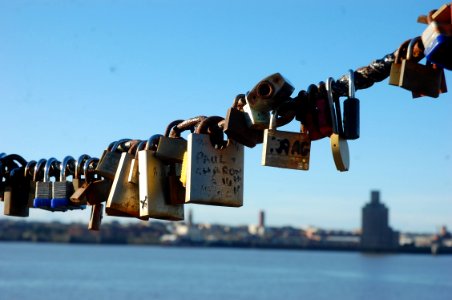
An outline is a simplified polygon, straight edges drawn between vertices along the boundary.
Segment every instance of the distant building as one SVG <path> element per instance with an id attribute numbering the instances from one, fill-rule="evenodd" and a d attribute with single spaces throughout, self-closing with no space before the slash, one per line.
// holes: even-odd
<path id="1" fill-rule="evenodd" d="M 389 214 L 388 209 L 384 204 L 380 202 L 380 195 L 379 191 L 371 191 L 371 202 L 365 205 L 362 210 L 362 222 L 361 245 L 362 250 L 367 251 L 389 251 L 396 250 L 399 244 L 399 233 L 395 231 L 389 226 L 388 217 Z"/>
<path id="2" fill-rule="evenodd" d="M 187 226 L 188 225 L 190 227 L 194 225 L 193 222 L 193 212 L 191 208 L 190 207 L 188 214 Z"/>
<path id="3" fill-rule="evenodd" d="M 262 210 L 260 210 L 259 213 L 259 221 L 258 226 L 261 227 L 265 227 L 265 212 Z"/>

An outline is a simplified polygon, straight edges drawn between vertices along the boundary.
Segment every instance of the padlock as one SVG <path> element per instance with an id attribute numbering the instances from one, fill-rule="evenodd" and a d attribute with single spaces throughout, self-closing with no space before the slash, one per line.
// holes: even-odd
<path id="1" fill-rule="evenodd" d="M 311 142 L 307 133 L 300 133 L 284 131 L 280 131 L 276 129 L 276 111 L 274 111 L 271 118 L 270 127 L 264 131 L 264 139 L 262 155 L 262 165 L 283 168 L 303 170 L 309 170 L 309 162 Z"/>
<path id="2" fill-rule="evenodd" d="M 422 41 L 425 47 L 424 53 L 427 59 L 428 60 L 448 70 L 452 70 L 452 59 L 450 53 L 452 53 L 452 24 L 442 24 L 435 22 L 431 22 L 424 31 L 422 35 Z"/>
<path id="3" fill-rule="evenodd" d="M 412 39 L 409 39 L 401 44 L 398 49 L 395 55 L 394 61 L 391 65 L 389 80 L 389 84 L 391 85 L 400 86 L 400 82 L 402 66 L 402 60 L 406 58 L 408 46 L 411 40 Z"/>
<path id="4" fill-rule="evenodd" d="M 156 142 L 161 138 L 161 135 L 153 135 L 148 141 L 145 149 L 138 152 L 139 186 L 140 216 L 145 217 L 176 221 L 177 220 L 184 220 L 184 209 L 183 205 L 175 205 L 169 204 L 168 196 L 168 189 L 166 177 L 167 170 L 165 164 L 154 156 L 157 148 Z"/>
<path id="5" fill-rule="evenodd" d="M 443 69 L 439 67 L 435 67 L 428 60 L 426 65 L 419 64 L 413 60 L 413 49 L 416 42 L 420 41 L 420 37 L 416 37 L 409 42 L 407 52 L 406 59 L 402 59 L 400 64 L 398 85 L 403 88 L 411 91 L 416 95 L 430 96 L 436 98 L 439 96 L 441 89 L 442 75 Z M 391 77 L 397 75 L 392 73 L 392 67 L 391 70 Z"/>
<path id="6" fill-rule="evenodd" d="M 441 84 L 443 76 L 442 73 L 444 72 L 442 68 L 434 65 L 428 60 L 426 65 L 424 65 L 417 63 L 412 60 L 413 54 L 413 49 L 416 43 L 420 41 L 420 37 L 416 37 L 409 42 L 407 53 L 407 59 L 402 61 L 402 65 L 400 77 L 400 86 L 405 89 L 409 90 L 418 95 L 428 96 L 436 98 L 439 96 L 441 89 Z"/>
<path id="7" fill-rule="evenodd" d="M 183 138 L 181 136 L 179 131 L 172 130 L 174 127 L 183 122 L 183 120 L 177 120 L 170 123 L 167 128 L 163 136 L 162 135 L 157 143 L 157 148 L 155 154 L 156 157 L 165 162 L 172 163 L 178 163 L 182 162 L 183 154 L 186 150 L 187 146 L 187 141 Z"/>
<path id="8" fill-rule="evenodd" d="M 62 211 L 84 209 L 86 208 L 86 205 L 80 205 L 77 203 L 73 203 L 70 199 L 71 195 L 75 192 L 73 182 L 67 180 L 67 177 L 75 174 L 75 159 L 71 156 L 66 156 L 60 165 L 60 171 L 59 180 L 52 182 L 52 193 L 51 208 L 55 211 Z"/>
<path id="9" fill-rule="evenodd" d="M 263 112 L 256 110 L 252 108 L 247 104 L 246 103 L 243 107 L 243 111 L 247 114 L 245 116 L 248 127 L 252 129 L 259 130 L 263 131 L 263 130 L 268 128 L 269 127 L 270 117 L 270 112 Z"/>
<path id="10" fill-rule="evenodd" d="M 72 183 L 73 183 L 74 191 L 75 191 L 80 187 L 82 186 L 85 181 L 85 179 L 81 177 L 85 175 L 84 174 L 83 168 L 86 161 L 87 160 L 92 157 L 86 154 L 83 154 L 79 156 L 79 157 L 75 162 L 75 164 L 74 169 L 75 167 Z"/>
<path id="11" fill-rule="evenodd" d="M 89 188 L 94 189 L 91 185 L 95 182 L 103 180 L 95 177 L 101 177 L 94 172 L 100 159 L 94 157 L 90 157 L 87 155 L 81 155 L 77 161 L 75 169 L 74 179 L 81 178 L 76 182 L 79 188 L 75 188 L 74 184 L 74 193 L 70 197 L 70 201 L 79 205 L 86 205 L 88 202 L 87 196 Z M 105 197 L 103 201 L 105 200 L 109 193 L 110 181 L 104 180 L 108 186 L 108 190 Z M 84 177 L 82 180 L 82 176 Z M 98 202 L 92 201 L 96 203 Z"/>
<path id="12" fill-rule="evenodd" d="M 130 141 L 130 139 L 122 139 L 112 144 L 114 145 L 110 144 L 108 148 L 104 152 L 96 168 L 95 173 L 100 175 L 110 180 L 113 180 L 121 157 L 121 152 L 125 152 L 119 149 L 126 143 Z"/>
<path id="13" fill-rule="evenodd" d="M 24 177 L 28 178 L 29 180 L 28 199 L 27 204 L 28 202 L 28 208 L 33 207 L 33 202 L 35 194 L 36 184 L 35 170 L 38 163 L 34 160 L 31 160 L 26 164 L 24 172 Z M 46 160 L 39 160 L 41 169 L 45 163 Z"/>
<path id="14" fill-rule="evenodd" d="M 220 117 L 210 117 L 205 120 L 197 127 L 196 131 L 188 136 L 186 179 L 186 203 L 195 203 L 200 204 L 239 207 L 243 205 L 243 188 L 244 160 L 244 146 L 232 140 L 223 141 L 221 128 L 218 127 L 218 123 L 224 119 Z"/>
<path id="15" fill-rule="evenodd" d="M 138 151 L 143 150 L 145 149 L 147 142 L 148 141 L 140 141 L 142 142 L 138 143 L 137 148 L 135 153 L 135 157 L 133 158 L 131 163 L 130 170 L 127 181 L 130 183 L 132 183 L 138 185 L 139 183 L 138 164 Z"/>
<path id="16" fill-rule="evenodd" d="M 106 211 L 107 215 L 138 217 L 140 217 L 140 209 L 138 184 L 130 183 L 128 179 L 131 167 L 131 163 L 135 156 L 135 152 L 138 141 L 135 141 L 134 145 L 131 146 L 128 152 L 121 153 L 121 155 L 117 170 L 112 184 L 106 205 Z"/>
<path id="17" fill-rule="evenodd" d="M 273 110 L 277 109 L 281 104 L 289 99 L 295 88 L 279 73 L 275 73 L 267 77 L 259 82 L 252 90 L 247 93 L 246 98 L 247 105 L 249 105 L 250 109 L 254 111 L 258 111 L 263 113 L 267 112 L 268 113 Z"/>
<path id="18" fill-rule="evenodd" d="M 29 217 L 28 197 L 30 185 L 30 179 L 24 176 L 25 164 L 20 167 L 16 168 L 9 171 L 9 176 L 7 185 L 4 192 L 4 215 L 20 217 Z"/>
<path id="19" fill-rule="evenodd" d="M 95 205 L 107 201 L 111 188 L 113 182 L 108 179 L 100 177 L 95 171 L 100 160 L 96 158 L 89 158 L 85 163 L 83 168 L 85 176 L 85 182 L 83 186 L 81 186 L 85 189 L 81 191 L 82 197 L 86 197 L 86 202 L 91 205 Z"/>
<path id="20" fill-rule="evenodd" d="M 90 217 L 90 220 L 88 226 L 88 230 L 95 231 L 99 231 L 100 229 L 101 223 L 103 216 L 103 204 L 99 203 L 99 204 L 92 205 Z"/>
<path id="21" fill-rule="evenodd" d="M 320 82 L 319 84 L 317 97 L 316 101 L 317 117 L 317 122 L 319 130 L 321 135 L 325 137 L 330 136 L 333 132 L 333 114 L 332 106 L 330 106 L 324 82 Z"/>
<path id="22" fill-rule="evenodd" d="M 306 102 L 301 106 L 305 111 L 300 113 L 303 115 L 298 117 L 303 119 L 302 123 L 309 136 L 309 140 L 317 140 L 321 139 L 325 137 L 320 131 L 318 120 L 319 120 L 318 115 L 317 105 L 318 93 L 318 87 L 312 83 L 307 90 L 307 97 L 301 100 Z"/>
<path id="23" fill-rule="evenodd" d="M 452 4 L 445 4 L 436 11 L 433 11 L 429 13 L 428 17 L 422 16 L 424 19 L 424 23 L 428 24 L 422 35 L 422 42 L 424 46 L 424 52 L 426 59 L 440 66 L 449 70 L 452 70 L 452 58 L 450 54 L 452 51 Z"/>
<path id="24" fill-rule="evenodd" d="M 6 182 L 9 175 L 10 171 L 21 166 L 25 166 L 27 164 L 26 160 L 22 157 L 16 154 L 5 155 L 7 154 L 1 152 L 0 163 L 0 200 L 4 202 L 4 194 L 7 184 Z"/>
<path id="25" fill-rule="evenodd" d="M 248 147 L 252 148 L 259 144 L 263 142 L 263 131 L 251 128 L 249 126 L 247 119 L 247 113 L 243 111 L 243 107 L 245 99 L 245 95 L 240 93 L 234 100 L 232 107 L 228 109 L 225 120 L 224 131 L 228 138 L 240 143 Z"/>
<path id="26" fill-rule="evenodd" d="M 349 150 L 347 140 L 343 136 L 343 131 L 340 105 L 338 97 L 334 98 L 332 87 L 333 78 L 329 77 L 327 80 L 326 86 L 328 101 L 334 113 L 333 120 L 333 133 L 330 137 L 330 143 L 332 151 L 334 162 L 337 169 L 342 172 L 344 171 L 348 171 L 350 162 L 349 155 Z"/>
<path id="27" fill-rule="evenodd" d="M 36 187 L 35 198 L 33 202 L 33 207 L 53 211 L 51 207 L 52 191 L 52 182 L 50 181 L 50 177 L 56 177 L 58 173 L 58 165 L 61 163 L 54 158 L 49 158 L 46 162 L 44 169 L 44 173 L 42 181 L 36 181 Z"/>
<path id="28" fill-rule="evenodd" d="M 344 102 L 344 112 L 343 123 L 344 139 L 351 140 L 358 139 L 360 135 L 360 107 L 359 100 L 355 96 L 354 70 L 349 70 L 349 90 L 347 99 Z"/>

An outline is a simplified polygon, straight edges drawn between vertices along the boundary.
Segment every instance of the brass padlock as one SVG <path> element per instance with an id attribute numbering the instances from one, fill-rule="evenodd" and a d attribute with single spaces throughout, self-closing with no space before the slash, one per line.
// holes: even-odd
<path id="1" fill-rule="evenodd" d="M 308 134 L 276 130 L 276 111 L 274 111 L 271 117 L 270 128 L 264 131 L 264 139 L 262 155 L 262 165 L 283 168 L 303 170 L 309 170 L 309 165 L 310 149 L 311 143 Z"/>
<path id="2" fill-rule="evenodd" d="M 406 59 L 407 49 L 411 39 L 409 39 L 401 44 L 396 53 L 394 61 L 391 65 L 391 67 L 389 79 L 389 84 L 391 85 L 400 86 L 400 82 L 402 66 L 402 59 Z"/>
<path id="3" fill-rule="evenodd" d="M 170 123 L 167 128 L 163 136 L 160 137 L 155 154 L 156 157 L 165 162 L 170 163 L 181 163 L 183 158 L 183 154 L 186 150 L 187 146 L 187 141 L 181 137 L 181 131 L 173 130 L 177 125 L 183 123 L 183 120 L 177 120 Z"/>
<path id="4" fill-rule="evenodd" d="M 343 136 L 343 131 L 341 114 L 340 105 L 338 97 L 334 98 L 332 88 L 332 84 L 333 78 L 331 77 L 327 79 L 326 87 L 329 105 L 331 106 L 333 112 L 335 112 L 333 116 L 333 133 L 330 137 L 330 143 L 332 151 L 334 162 L 337 169 L 342 172 L 349 170 L 350 161 L 349 156 L 349 150 L 347 140 Z"/>
<path id="5" fill-rule="evenodd" d="M 109 145 L 109 146 L 104 152 L 96 168 L 95 173 L 100 175 L 110 180 L 113 180 L 121 157 L 121 152 L 124 152 L 128 150 L 127 147 L 124 147 L 125 144 L 131 140 L 129 139 L 122 139 L 118 141 Z"/>
<path id="6" fill-rule="evenodd" d="M 423 65 L 413 61 L 413 49 L 415 44 L 421 40 L 419 36 L 410 41 L 407 52 L 406 60 L 402 60 L 402 64 L 400 72 L 399 86 L 415 93 L 436 98 L 439 96 L 441 89 L 441 82 L 443 69 L 439 67 L 436 67 L 429 62 L 425 65 Z"/>
<path id="7" fill-rule="evenodd" d="M 35 169 L 38 163 L 34 160 L 31 160 L 26 164 L 24 172 L 24 176 L 29 179 L 29 186 L 30 184 L 28 191 L 29 191 L 28 196 L 28 208 L 33 207 L 33 203 L 35 192 L 36 184 L 35 175 L 34 177 Z"/>
<path id="8" fill-rule="evenodd" d="M 255 129 L 249 127 L 247 120 L 247 113 L 243 111 L 243 108 L 245 100 L 245 95 L 240 93 L 234 100 L 232 107 L 228 109 L 225 120 L 225 124 L 223 129 L 228 138 L 236 141 L 245 146 L 252 148 L 259 144 L 263 142 L 263 131 Z"/>
<path id="9" fill-rule="evenodd" d="M 134 183 L 130 183 L 128 180 L 131 168 L 131 163 L 135 157 L 135 153 L 137 142 L 135 142 L 135 146 L 131 146 L 128 152 L 123 152 L 121 155 L 117 170 L 115 175 L 107 201 L 105 210 L 107 215 L 124 216 L 136 217 L 139 218 L 140 214 L 139 194 L 138 185 Z"/>
<path id="10" fill-rule="evenodd" d="M 28 197 L 29 191 L 30 186 L 29 179 L 24 176 L 25 165 L 20 166 L 22 167 L 18 167 L 9 171 L 9 176 L 8 180 L 7 185 L 4 192 L 4 215 L 20 217 L 29 217 Z"/>
<path id="11" fill-rule="evenodd" d="M 175 205 L 169 204 L 169 199 L 168 186 L 166 178 L 167 172 L 167 167 L 162 161 L 155 157 L 155 153 L 158 145 L 156 144 L 161 137 L 161 135 L 154 135 L 149 139 L 145 149 L 138 152 L 139 184 L 140 216 L 145 217 L 176 221 L 177 220 L 184 220 L 184 209 L 183 205 Z"/>
<path id="12" fill-rule="evenodd" d="M 205 120 L 197 127 L 196 131 L 188 136 L 186 179 L 186 203 L 195 203 L 200 204 L 239 207 L 243 205 L 243 188 L 244 160 L 244 146 L 232 140 L 223 141 L 223 134 L 221 129 L 217 124 L 224 119 L 220 117 L 210 117 Z"/>

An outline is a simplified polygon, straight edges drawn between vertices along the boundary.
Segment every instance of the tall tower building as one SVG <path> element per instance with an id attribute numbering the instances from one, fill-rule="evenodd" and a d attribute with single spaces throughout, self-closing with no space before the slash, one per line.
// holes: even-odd
<path id="1" fill-rule="evenodd" d="M 193 212 L 191 208 L 190 207 L 188 214 L 187 226 L 188 225 L 190 227 L 194 225 L 193 222 Z"/>
<path id="2" fill-rule="evenodd" d="M 388 208 L 384 204 L 380 202 L 380 191 L 371 191 L 371 201 L 364 206 L 362 210 L 362 222 L 361 245 L 362 250 L 367 251 L 388 251 L 395 250 L 398 246 L 399 233 L 392 230 L 389 224 L 388 216 L 389 214 Z"/>
<path id="3" fill-rule="evenodd" d="M 265 212 L 262 210 L 260 210 L 259 213 L 259 219 L 258 226 L 262 228 L 266 227 L 265 226 Z"/>

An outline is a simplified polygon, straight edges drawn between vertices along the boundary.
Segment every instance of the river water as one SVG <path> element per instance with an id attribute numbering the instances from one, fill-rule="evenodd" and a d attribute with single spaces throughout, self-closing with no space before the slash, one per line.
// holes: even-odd
<path id="1" fill-rule="evenodd" d="M 221 300 L 254 299 L 361 299 L 369 300 L 396 299 L 452 299 L 452 256 L 408 255 L 402 254 L 380 255 L 365 255 L 361 253 L 243 249 L 152 247 L 146 246 L 69 245 L 62 244 L 0 243 L 0 299 L 136 299 L 144 297 L 151 299 L 217 299 Z"/>

